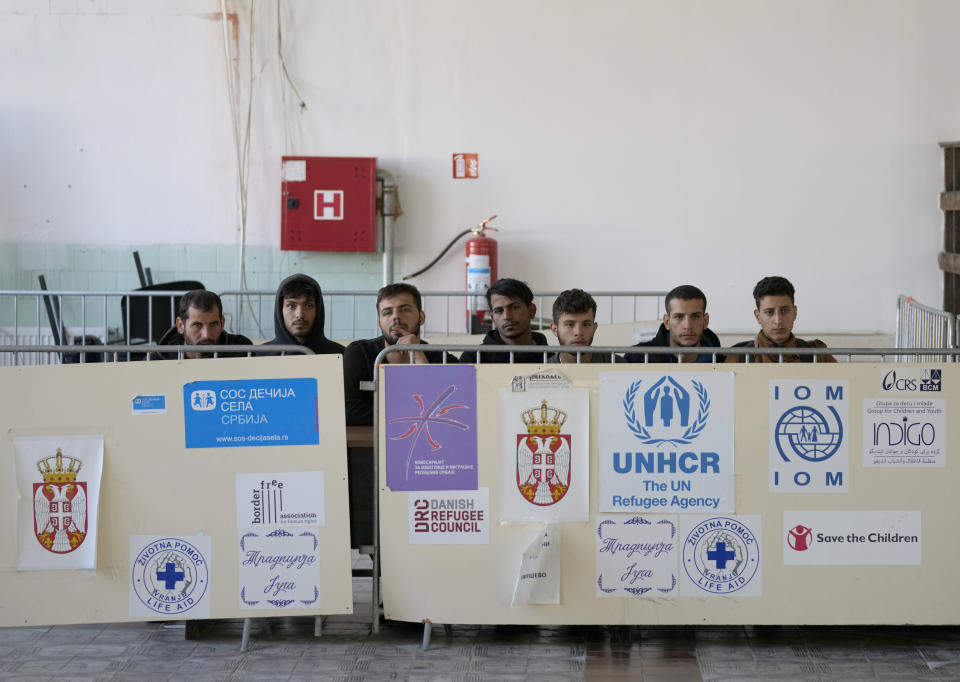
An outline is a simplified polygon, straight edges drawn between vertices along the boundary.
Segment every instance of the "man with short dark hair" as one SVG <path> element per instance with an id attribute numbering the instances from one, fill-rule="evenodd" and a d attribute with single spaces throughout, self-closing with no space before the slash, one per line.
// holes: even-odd
<path id="1" fill-rule="evenodd" d="M 761 328 L 754 339 L 736 344 L 732 347 L 769 348 L 827 348 L 826 344 L 818 339 L 807 341 L 794 337 L 793 330 L 798 310 L 795 304 L 795 288 L 786 278 L 779 276 L 770 276 L 762 279 L 754 286 L 753 295 L 756 307 L 754 315 Z M 750 362 L 837 362 L 832 355 L 818 355 L 815 361 L 813 355 L 786 354 L 782 356 L 774 354 L 750 354 Z M 726 362 L 732 363 L 745 362 L 745 356 L 730 354 L 726 358 Z"/>
<path id="2" fill-rule="evenodd" d="M 300 345 L 308 347 L 316 354 L 341 354 L 345 351 L 342 345 L 325 337 L 324 332 L 325 313 L 321 288 L 315 279 L 303 274 L 295 274 L 282 281 L 277 291 L 274 315 L 275 338 L 264 345 Z"/>
<path id="3" fill-rule="evenodd" d="M 590 347 L 598 326 L 595 320 L 597 308 L 596 302 L 590 294 L 580 289 L 569 289 L 560 293 L 553 303 L 551 330 L 558 339 L 559 345 L 564 346 Z M 581 353 L 578 360 L 577 354 L 564 352 L 551 354 L 547 359 L 547 363 L 611 363 L 610 354 Z M 614 362 L 625 362 L 620 356 L 614 356 Z"/>
<path id="4" fill-rule="evenodd" d="M 532 292 L 526 283 L 512 278 L 501 278 L 487 289 L 486 296 L 494 329 L 487 333 L 482 341 L 482 345 L 534 345 L 547 346 L 548 342 L 543 334 L 532 330 L 531 323 L 537 311 Z M 515 353 L 513 363 L 543 363 L 543 354 L 535 352 Z M 486 363 L 507 363 L 511 362 L 509 353 L 482 353 L 481 362 Z M 472 351 L 465 351 L 460 358 L 460 363 L 477 363 L 477 354 Z"/>
<path id="5" fill-rule="evenodd" d="M 720 347 L 719 338 L 708 328 L 709 316 L 706 311 L 707 302 L 705 294 L 697 287 L 690 285 L 681 285 L 671 290 L 667 295 L 665 301 L 665 314 L 657 334 L 649 341 L 638 343 L 633 347 Z M 670 354 L 629 354 L 625 356 L 628 362 L 641 363 L 714 362 L 712 354 L 672 353 Z M 722 357 L 718 357 L 718 361 L 722 361 Z"/>
<path id="6" fill-rule="evenodd" d="M 175 325 L 168 330 L 159 340 L 158 345 L 252 345 L 252 341 L 243 335 L 227 333 L 224 328 L 225 321 L 222 311 L 222 301 L 216 293 L 201 289 L 187 292 L 180 297 Z M 154 352 L 150 354 L 150 360 L 177 359 L 177 353 L 161 352 Z M 213 353 L 185 352 L 184 358 L 193 359 L 213 356 Z M 217 357 L 244 357 L 245 353 L 218 353 Z"/>
<path id="7" fill-rule="evenodd" d="M 376 304 L 379 327 L 382 333 L 378 338 L 353 341 L 346 349 L 344 355 L 344 383 L 346 422 L 350 425 L 372 425 L 373 409 L 373 392 L 360 390 L 360 381 L 372 381 L 376 356 L 388 345 L 397 346 L 423 344 L 419 336 L 421 326 L 425 320 L 421 296 L 416 287 L 405 283 L 395 283 L 379 289 Z M 443 353 L 417 351 L 412 353 L 412 364 L 443 363 Z M 398 350 L 384 355 L 384 362 L 390 364 L 411 364 L 411 352 Z M 447 363 L 456 363 L 456 357 L 447 353 Z"/>

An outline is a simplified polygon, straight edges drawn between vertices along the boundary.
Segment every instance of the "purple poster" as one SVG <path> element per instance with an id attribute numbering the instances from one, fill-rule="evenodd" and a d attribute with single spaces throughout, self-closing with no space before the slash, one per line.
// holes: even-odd
<path id="1" fill-rule="evenodd" d="M 477 420 L 476 416 L 477 402 L 476 375 L 474 365 L 414 365 L 408 366 L 385 367 L 384 378 L 385 396 L 386 474 L 388 487 L 395 491 L 446 490 L 474 490 L 478 488 Z"/>

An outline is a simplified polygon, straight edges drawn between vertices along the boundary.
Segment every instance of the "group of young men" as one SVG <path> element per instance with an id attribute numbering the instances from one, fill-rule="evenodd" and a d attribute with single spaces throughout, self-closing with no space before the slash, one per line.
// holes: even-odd
<path id="1" fill-rule="evenodd" d="M 372 424 L 373 394 L 360 388 L 362 382 L 372 380 L 375 357 L 387 346 L 421 344 L 420 331 L 425 319 L 421 296 L 415 286 L 403 283 L 386 285 L 378 293 L 376 304 L 380 337 L 351 342 L 346 348 L 324 336 L 324 305 L 320 285 L 308 275 L 298 274 L 285 279 L 277 290 L 274 315 L 275 337 L 266 344 L 304 345 L 317 354 L 343 354 L 347 424 Z M 621 356 L 589 352 L 598 326 L 596 321 L 597 303 L 590 294 L 578 288 L 563 291 L 553 303 L 551 329 L 561 346 L 584 348 L 582 352 L 547 353 L 548 363 L 673 362 L 744 362 L 748 355 L 751 362 L 811 362 L 812 355 L 717 354 L 713 352 L 648 353 L 641 350 Z M 537 310 L 532 291 L 523 281 L 507 278 L 497 281 L 485 292 L 493 328 L 483 337 L 482 346 L 548 346 L 546 335 L 532 329 Z M 652 339 L 636 344 L 635 348 L 720 348 L 719 338 L 710 330 L 706 295 L 694 285 L 680 285 L 669 292 L 665 299 L 665 313 L 658 331 Z M 766 348 L 825 348 L 823 341 L 798 339 L 792 332 L 797 315 L 794 286 L 782 276 L 762 278 L 754 288 L 755 316 L 760 328 L 755 338 L 737 344 L 733 347 Z M 160 345 L 252 345 L 247 337 L 226 332 L 220 298 L 213 292 L 197 290 L 181 296 L 175 325 L 161 340 Z M 395 350 L 384 357 L 387 364 L 472 363 L 478 362 L 477 352 L 465 351 L 459 358 L 449 353 Z M 479 352 L 481 363 L 510 363 L 509 352 Z M 543 352 L 516 352 L 512 362 L 542 363 Z M 818 362 L 836 362 L 831 355 L 819 355 Z M 154 353 L 156 359 L 170 356 Z M 187 353 L 186 357 L 197 357 L 201 354 Z"/>

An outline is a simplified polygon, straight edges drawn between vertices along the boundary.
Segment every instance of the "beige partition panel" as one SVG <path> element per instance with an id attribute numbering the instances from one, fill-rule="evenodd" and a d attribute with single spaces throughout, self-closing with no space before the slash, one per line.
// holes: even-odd
<path id="1" fill-rule="evenodd" d="M 443 623 L 558 624 L 751 624 L 957 623 L 956 606 L 960 586 L 955 569 L 960 560 L 957 527 L 956 492 L 960 483 L 957 436 L 948 413 L 960 394 L 960 369 L 948 364 L 942 368 L 942 392 L 919 393 L 918 381 L 923 365 L 843 364 L 825 365 L 696 365 L 692 372 L 734 372 L 735 410 L 735 442 L 734 513 L 713 516 L 759 516 L 760 596 L 662 596 L 655 591 L 636 598 L 597 597 L 598 437 L 598 372 L 690 371 L 690 366 L 638 365 L 563 365 L 562 370 L 577 386 L 590 388 L 590 522 L 560 524 L 562 547 L 560 603 L 556 605 L 510 606 L 523 552 L 544 526 L 530 523 L 497 523 L 500 447 L 498 389 L 511 386 L 513 376 L 547 368 L 534 365 L 482 365 L 477 368 L 479 461 L 479 487 L 490 489 L 490 543 L 478 545 L 413 545 L 408 542 L 408 494 L 385 487 L 384 430 L 381 425 L 380 495 L 384 612 L 389 619 Z M 849 439 L 848 492 L 771 493 L 770 474 L 771 380 L 824 379 L 849 381 L 849 417 L 845 437 Z M 785 565 L 785 553 L 789 552 L 784 512 L 814 512 L 818 510 L 840 512 L 831 519 L 849 519 L 854 511 L 919 511 L 922 525 L 920 565 Z M 863 467 L 863 430 L 865 399 L 944 399 L 946 407 L 946 466 L 935 467 Z M 890 370 L 896 370 L 902 391 L 883 389 L 884 377 L 890 385 Z M 684 526 L 684 513 L 669 516 Z M 807 526 L 827 523 L 823 517 Z"/>
<path id="2" fill-rule="evenodd" d="M 211 618 L 351 613 L 352 603 L 341 356 L 294 356 L 286 357 L 191 360 L 0 368 L 0 609 L 0 626 L 197 618 L 197 611 L 133 616 L 136 605 L 133 536 L 200 538 L 209 545 L 209 556 L 203 557 L 208 572 L 209 614 Z M 18 506 L 14 438 L 44 436 L 68 437 L 88 434 L 103 436 L 103 460 L 95 570 L 18 570 L 18 522 Z M 294 474 L 286 480 L 296 479 L 299 472 L 323 472 L 323 489 L 314 492 L 323 501 L 324 525 L 304 528 L 317 538 L 317 547 L 306 551 L 320 567 L 317 595 L 280 608 L 266 604 L 266 598 L 283 599 L 295 590 L 280 584 L 263 596 L 246 595 L 255 608 L 241 608 L 239 581 L 242 533 L 238 521 L 237 474 Z M 318 386 L 316 418 L 320 445 L 257 446 L 185 448 L 183 389 L 188 382 L 316 378 Z M 165 413 L 133 414 L 133 398 L 145 394 L 166 396 Z M 171 553 L 174 574 L 182 568 L 181 559 Z M 198 581 L 203 572 L 199 567 L 186 574 Z M 259 559 L 276 559 L 262 550 Z"/>

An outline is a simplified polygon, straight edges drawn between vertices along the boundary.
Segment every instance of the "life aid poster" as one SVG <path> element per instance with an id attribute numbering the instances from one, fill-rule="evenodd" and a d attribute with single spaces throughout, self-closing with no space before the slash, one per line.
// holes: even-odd
<path id="1" fill-rule="evenodd" d="M 574 522 L 588 520 L 589 513 L 589 389 L 535 390 L 516 394 L 509 388 L 501 388 L 499 392 L 501 449 L 499 485 L 499 520 L 504 521 Z"/>
<path id="2" fill-rule="evenodd" d="M 103 463 L 103 437 L 99 435 L 76 436 L 18 437 L 13 439 L 16 461 L 17 482 L 19 497 L 18 510 L 19 552 L 17 570 L 96 569 L 99 495 Z"/>
<path id="3" fill-rule="evenodd" d="M 732 372 L 599 372 L 599 512 L 695 513 L 733 510 L 734 442 L 734 376 Z"/>

